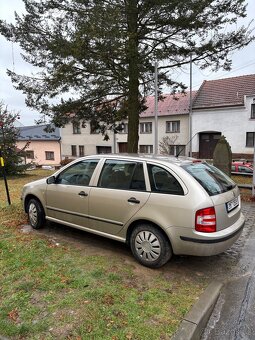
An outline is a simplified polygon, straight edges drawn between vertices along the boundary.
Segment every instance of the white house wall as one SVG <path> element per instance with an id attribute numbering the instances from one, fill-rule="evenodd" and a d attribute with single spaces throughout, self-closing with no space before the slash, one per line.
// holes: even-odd
<path id="1" fill-rule="evenodd" d="M 218 108 L 203 110 L 199 110 L 193 109 L 192 122 L 192 136 L 197 135 L 193 138 L 192 145 L 192 152 L 199 152 L 199 132 L 208 132 L 212 131 L 219 132 L 225 136 L 231 147 L 232 153 L 241 154 L 253 154 L 255 148 L 251 147 L 246 147 L 246 132 L 255 132 L 255 119 L 250 119 L 251 115 L 251 105 L 255 96 L 245 98 L 245 106 L 239 107 Z"/>
<path id="2" fill-rule="evenodd" d="M 81 128 L 81 134 L 74 134 L 72 124 L 68 124 L 63 128 L 61 129 L 62 151 L 62 158 L 71 157 L 71 145 L 76 145 L 78 150 L 78 145 L 84 145 L 85 149 L 85 155 L 97 154 L 97 146 L 108 146 L 112 147 L 112 153 L 114 149 L 113 144 L 114 141 L 113 134 L 110 130 L 109 135 L 110 139 L 104 142 L 102 134 L 90 134 L 90 126 L 88 123 L 85 128 Z M 178 136 L 175 145 L 183 145 L 187 144 L 188 140 L 188 136 L 189 130 L 188 125 L 189 121 L 188 119 L 188 115 L 178 115 L 172 116 L 162 116 L 158 117 L 158 138 L 160 142 L 164 136 Z M 154 136 L 155 130 L 154 121 L 154 117 L 147 117 L 145 118 L 141 117 L 139 122 L 152 122 L 152 133 L 145 133 L 139 134 L 139 145 L 154 145 Z M 166 133 L 166 121 L 174 121 L 176 120 L 180 120 L 180 133 Z M 118 143 L 123 143 L 127 142 L 127 134 L 121 133 L 115 134 L 116 140 L 116 152 L 118 152 Z"/>
<path id="3" fill-rule="evenodd" d="M 83 145 L 85 149 L 85 155 L 96 154 L 96 146 L 113 146 L 113 142 L 112 133 L 110 132 L 110 141 L 104 141 L 102 134 L 90 134 L 90 126 L 88 123 L 85 128 L 81 127 L 81 134 L 73 134 L 73 128 L 72 124 L 68 124 L 63 128 L 61 129 L 62 147 L 62 158 L 71 157 L 71 145 L 77 145 L 77 153 L 78 151 L 78 146 Z"/>

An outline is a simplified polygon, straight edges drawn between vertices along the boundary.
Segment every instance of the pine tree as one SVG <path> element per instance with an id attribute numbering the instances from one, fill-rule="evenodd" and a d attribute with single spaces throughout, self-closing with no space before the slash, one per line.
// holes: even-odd
<path id="1" fill-rule="evenodd" d="M 19 114 L 15 113 L 9 112 L 6 106 L 0 101 L 0 142 L 1 154 L 4 160 L 5 170 L 7 175 L 13 174 L 17 174 L 24 171 L 27 167 L 21 163 L 22 150 L 17 150 L 16 144 L 19 134 L 19 129 L 14 126 L 15 121 L 19 118 Z M 0 169 L 0 176 L 2 176 L 3 172 L 2 166 Z"/>
<path id="2" fill-rule="evenodd" d="M 110 127 L 114 127 L 114 123 L 128 116 L 128 152 L 137 152 L 139 115 L 144 108 L 144 98 L 153 91 L 155 61 L 159 61 L 159 86 L 168 85 L 172 92 L 185 90 L 185 85 L 172 79 L 171 75 L 174 70 L 180 69 L 192 59 L 200 68 L 209 67 L 214 70 L 221 68 L 228 70 L 232 67 L 229 56 L 233 50 L 241 48 L 253 40 L 250 29 L 243 27 L 236 29 L 237 19 L 246 16 L 245 0 L 191 0 L 187 1 L 173 0 L 46 0 L 39 1 L 30 0 L 23 0 L 27 14 L 20 16 L 16 15 L 16 24 L 10 24 L 0 21 L 0 32 L 9 40 L 19 43 L 24 52 L 23 57 L 27 62 L 36 67 L 37 74 L 29 76 L 21 75 L 8 71 L 16 88 L 26 94 L 27 105 L 50 117 L 51 121 L 57 126 L 62 126 L 74 118 L 79 120 L 99 122 L 103 133 Z"/>

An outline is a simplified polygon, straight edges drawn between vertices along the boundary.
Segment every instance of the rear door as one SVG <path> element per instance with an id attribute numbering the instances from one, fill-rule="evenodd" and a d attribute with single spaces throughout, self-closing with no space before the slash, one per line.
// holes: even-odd
<path id="1" fill-rule="evenodd" d="M 119 160 L 110 159 L 105 161 L 103 168 L 96 187 L 91 188 L 89 200 L 89 213 L 91 221 L 91 228 L 105 233 L 114 235 L 118 234 L 131 217 L 135 215 L 145 204 L 149 197 L 150 193 L 146 191 L 146 187 L 144 173 L 144 166 L 143 162 Z"/>

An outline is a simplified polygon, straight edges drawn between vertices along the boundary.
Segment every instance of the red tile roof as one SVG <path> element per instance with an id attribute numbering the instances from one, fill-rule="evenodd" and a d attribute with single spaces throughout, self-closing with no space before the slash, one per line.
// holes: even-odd
<path id="1" fill-rule="evenodd" d="M 255 74 L 247 75 L 216 80 L 208 81 L 204 81 L 197 93 L 196 97 L 193 103 L 193 109 L 202 108 L 222 107 L 244 105 L 244 95 L 255 95 Z"/>
<path id="2" fill-rule="evenodd" d="M 174 95 L 170 94 L 163 94 L 164 100 L 159 100 L 158 105 L 158 116 L 174 115 L 187 114 L 189 113 L 189 107 L 190 95 L 189 93 L 181 94 L 183 93 L 178 93 Z M 154 96 L 148 96 L 146 99 L 146 103 L 147 109 L 140 114 L 140 117 L 151 117 L 155 115 L 154 110 L 155 101 L 154 100 Z M 196 92 L 197 91 L 193 91 L 192 96 L 194 99 Z"/>

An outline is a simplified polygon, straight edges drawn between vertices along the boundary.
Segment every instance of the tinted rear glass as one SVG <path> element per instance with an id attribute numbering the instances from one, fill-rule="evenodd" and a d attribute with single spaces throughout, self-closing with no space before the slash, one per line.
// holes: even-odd
<path id="1" fill-rule="evenodd" d="M 230 178 L 217 168 L 213 166 L 206 163 L 194 163 L 190 164 L 181 166 L 197 180 L 210 196 L 216 195 L 230 190 L 236 186 L 235 182 L 230 179 Z"/>

